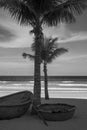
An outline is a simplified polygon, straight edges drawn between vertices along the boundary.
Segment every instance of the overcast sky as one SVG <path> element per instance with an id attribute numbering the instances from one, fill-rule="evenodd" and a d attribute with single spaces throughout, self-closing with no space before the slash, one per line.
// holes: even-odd
<path id="1" fill-rule="evenodd" d="M 44 32 L 46 36 L 47 36 L 59 37 L 58 44 L 59 42 L 59 47 L 63 47 L 68 48 L 69 52 L 65 54 L 62 55 L 52 62 L 54 63 L 49 64 L 48 67 L 48 74 L 51 75 L 87 75 L 87 11 L 85 11 L 82 15 L 76 18 L 76 23 L 72 24 L 63 24 L 65 23 L 60 24 L 56 27 L 52 27 L 52 28 L 45 27 Z M 31 61 L 28 59 L 24 59 L 22 58 L 22 54 L 23 52 L 27 52 L 31 53 L 30 48 L 31 45 L 33 41 L 33 36 L 29 34 L 29 29 L 30 31 L 31 27 L 20 27 L 16 21 L 12 19 L 11 18 L 7 11 L 2 11 L 4 10 L 0 9 L 0 75 L 33 75 L 34 65 L 33 61 Z"/>

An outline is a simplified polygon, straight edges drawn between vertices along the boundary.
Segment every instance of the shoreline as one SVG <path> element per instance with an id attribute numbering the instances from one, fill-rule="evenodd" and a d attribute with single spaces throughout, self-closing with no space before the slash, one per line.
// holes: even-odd
<path id="1" fill-rule="evenodd" d="M 79 99 L 77 100 L 82 99 L 84 99 L 82 100 L 87 99 L 87 91 L 49 91 L 49 97 L 54 99 L 58 98 L 57 99 L 61 98 L 59 99 Z M 6 90 L 4 89 L 0 89 L 0 97 L 14 93 L 27 90 L 33 92 L 33 88 L 32 90 L 24 88 L 25 89 L 10 89 Z M 41 97 L 44 98 L 44 91 L 45 90 L 41 91 Z"/>

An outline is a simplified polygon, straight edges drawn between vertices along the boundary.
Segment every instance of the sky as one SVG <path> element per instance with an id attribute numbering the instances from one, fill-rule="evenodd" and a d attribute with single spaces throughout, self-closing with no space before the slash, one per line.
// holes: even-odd
<path id="1" fill-rule="evenodd" d="M 53 75 L 60 76 L 64 75 L 87 76 L 87 11 L 83 11 L 85 12 L 80 16 L 77 16 L 76 19 L 76 23 L 71 24 L 61 23 L 56 27 L 49 27 L 45 26 L 44 29 L 44 34 L 48 37 L 52 36 L 53 37 L 58 37 L 58 46 L 61 47 L 68 49 L 68 53 L 66 53 L 58 57 L 50 64 L 48 64 L 48 75 Z M 34 62 L 29 60 L 30 59 L 23 59 L 22 54 L 24 52 L 28 53 L 32 53 L 30 49 L 30 47 L 33 42 L 33 35 L 29 34 L 29 32 L 32 28 L 29 26 L 20 26 L 15 20 L 11 18 L 8 12 L 3 10 L 4 9 L 0 9 L 0 75 L 33 75 L 34 73 Z M 41 72 L 43 76 L 43 66 L 41 66 Z"/>

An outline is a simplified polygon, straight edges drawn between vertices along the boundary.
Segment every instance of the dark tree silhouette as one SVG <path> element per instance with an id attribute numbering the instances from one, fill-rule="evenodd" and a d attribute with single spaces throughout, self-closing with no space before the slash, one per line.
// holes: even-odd
<path id="1" fill-rule="evenodd" d="M 61 22 L 65 22 L 70 23 L 75 22 L 75 16 L 82 13 L 87 7 L 87 0 L 0 0 L 0 8 L 6 9 L 10 12 L 11 16 L 12 17 L 17 20 L 20 25 L 31 25 L 33 29 L 32 30 L 31 32 L 34 33 L 35 45 L 36 43 L 35 52 L 35 59 L 34 82 L 34 103 L 36 104 L 40 104 L 41 102 L 41 90 L 40 73 L 40 65 L 41 55 L 40 57 L 41 51 L 41 44 L 43 40 L 43 25 L 53 26 L 57 26 L 57 24 Z"/>
<path id="2" fill-rule="evenodd" d="M 45 37 L 44 40 L 43 44 L 42 42 L 41 51 L 41 63 L 43 63 L 44 78 L 44 85 L 45 95 L 45 99 L 49 99 L 48 87 L 48 83 L 47 68 L 47 64 L 52 62 L 55 58 L 60 56 L 60 55 L 65 53 L 69 51 L 68 50 L 64 48 L 59 48 L 58 46 L 58 42 L 57 44 L 58 39 L 56 38 L 50 38 L 52 37 L 48 38 Z M 25 59 L 27 57 L 32 60 L 35 60 L 35 55 L 27 54 L 28 53 L 23 53 L 22 55 Z M 31 48 L 32 48 L 33 51 L 35 51 L 35 43 L 33 43 Z"/>

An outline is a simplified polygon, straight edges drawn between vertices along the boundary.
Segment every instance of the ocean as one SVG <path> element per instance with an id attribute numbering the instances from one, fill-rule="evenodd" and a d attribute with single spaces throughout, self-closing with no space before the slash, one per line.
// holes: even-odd
<path id="1" fill-rule="evenodd" d="M 49 94 L 50 98 L 74 98 L 83 99 L 87 99 L 87 76 L 49 76 L 48 79 L 48 84 Z M 29 90 L 29 91 L 33 92 L 34 80 L 33 76 L 0 76 L 0 97 L 10 94 L 21 91 L 25 90 Z M 43 77 L 41 77 L 41 97 L 44 97 L 44 84 Z"/>

